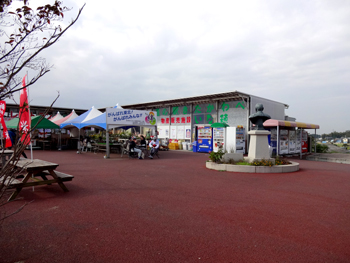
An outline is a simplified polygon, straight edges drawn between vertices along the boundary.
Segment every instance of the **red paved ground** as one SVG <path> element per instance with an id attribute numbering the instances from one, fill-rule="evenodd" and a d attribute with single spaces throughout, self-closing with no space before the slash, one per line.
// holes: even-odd
<path id="1" fill-rule="evenodd" d="M 36 187 L 34 192 L 29 188 L 22 191 L 19 196 L 25 201 L 35 200 L 18 214 L 5 221 L 2 225 L 0 243 L 1 262 L 189 262 L 350 262 L 350 165 L 300 160 L 301 171 L 287 174 L 249 174 L 212 171 L 205 168 L 206 154 L 183 152 L 161 152 L 161 159 L 143 160 L 120 158 L 113 154 L 111 159 L 102 159 L 103 154 L 86 153 L 78 155 L 73 151 L 34 151 L 35 158 L 60 163 L 58 170 L 75 176 L 74 181 L 66 183 L 70 193 L 64 193 L 57 185 Z M 8 209 L 18 206 L 24 201 L 9 203 Z"/>

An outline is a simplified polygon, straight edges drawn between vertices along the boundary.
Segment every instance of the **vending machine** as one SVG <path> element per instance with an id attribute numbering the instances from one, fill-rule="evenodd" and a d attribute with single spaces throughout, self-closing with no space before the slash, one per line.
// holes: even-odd
<path id="1" fill-rule="evenodd" d="M 286 129 L 280 129 L 279 140 L 279 155 L 281 155 L 288 154 L 289 150 L 289 131 Z"/>
<path id="2" fill-rule="evenodd" d="M 288 149 L 288 153 L 296 153 L 296 142 L 297 144 L 296 131 L 294 130 L 289 130 L 289 140 Z"/>
<path id="3" fill-rule="evenodd" d="M 236 153 L 245 153 L 245 128 L 244 130 L 243 126 L 240 126 L 236 128 Z"/>
<path id="4" fill-rule="evenodd" d="M 227 127 L 226 130 L 226 151 L 229 153 L 245 153 L 245 145 L 246 139 L 245 134 L 245 130 L 242 126 L 238 126 L 236 127 Z"/>
<path id="5" fill-rule="evenodd" d="M 271 128 L 268 130 L 272 133 L 268 136 L 269 145 L 272 149 L 272 155 L 277 155 L 277 142 L 278 144 L 277 137 L 277 128 Z"/>
<path id="6" fill-rule="evenodd" d="M 213 150 L 214 152 L 218 152 L 220 148 L 224 153 L 225 149 L 225 144 L 226 146 L 225 137 L 225 128 L 221 127 L 216 127 L 218 128 L 213 128 Z"/>
<path id="7" fill-rule="evenodd" d="M 299 129 L 297 130 L 296 131 L 296 145 L 295 149 L 296 153 L 300 153 L 301 151 L 301 130 Z"/>
<path id="8" fill-rule="evenodd" d="M 196 140 L 197 142 L 196 144 L 197 150 L 195 151 L 200 152 L 209 152 L 213 151 L 213 147 L 212 128 L 209 126 L 197 126 L 197 136 Z"/>
<path id="9" fill-rule="evenodd" d="M 301 145 L 302 149 L 302 153 L 307 153 L 308 151 L 308 135 L 307 131 L 303 130 L 302 133 L 302 140 Z"/>

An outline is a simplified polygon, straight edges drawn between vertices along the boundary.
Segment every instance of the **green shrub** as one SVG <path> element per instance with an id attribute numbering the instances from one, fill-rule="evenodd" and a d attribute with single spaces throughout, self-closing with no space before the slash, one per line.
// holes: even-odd
<path id="1" fill-rule="evenodd" d="M 255 160 L 252 162 L 251 163 L 252 166 L 270 166 L 270 167 L 274 165 L 272 161 L 263 159 L 261 160 Z"/>
<path id="2" fill-rule="evenodd" d="M 275 158 L 275 165 L 284 165 L 291 164 L 289 161 L 278 156 Z"/>
<path id="3" fill-rule="evenodd" d="M 319 153 L 326 153 L 328 151 L 329 147 L 327 145 L 323 144 L 317 144 L 316 147 L 316 152 Z"/>
<path id="4" fill-rule="evenodd" d="M 225 163 L 228 164 L 235 164 L 235 163 L 234 159 L 230 159 Z"/>
<path id="5" fill-rule="evenodd" d="M 213 162 L 217 163 L 221 161 L 222 157 L 224 154 L 224 153 L 221 149 L 217 152 L 215 152 L 213 151 L 209 153 L 209 159 Z"/>

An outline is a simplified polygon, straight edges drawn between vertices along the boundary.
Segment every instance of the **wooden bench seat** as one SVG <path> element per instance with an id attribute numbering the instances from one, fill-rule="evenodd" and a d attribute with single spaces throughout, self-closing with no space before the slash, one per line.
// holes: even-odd
<path id="1" fill-rule="evenodd" d="M 4 183 L 8 189 L 12 189 L 20 187 L 22 188 L 24 187 L 28 187 L 38 185 L 45 185 L 43 184 L 51 185 L 51 184 L 56 182 L 56 180 L 55 179 L 49 180 L 45 177 L 49 175 L 51 176 L 49 172 L 48 171 L 44 171 L 35 175 L 36 176 L 40 176 L 46 179 L 44 180 L 46 181 L 40 181 L 34 177 L 30 179 L 35 181 L 33 182 L 28 182 L 24 183 L 20 180 L 16 179 L 9 180 L 8 178 Z M 56 174 L 59 179 L 60 177 L 60 181 L 64 182 L 71 181 L 74 177 L 74 176 L 64 173 L 57 171 L 55 171 Z"/>
<path id="2" fill-rule="evenodd" d="M 14 179 L 6 179 L 4 183 L 5 186 L 6 184 L 7 188 L 14 188 L 22 183 L 20 180 Z"/>
<path id="3" fill-rule="evenodd" d="M 74 176 L 67 174 L 61 172 L 55 171 L 56 175 L 63 181 L 65 182 L 66 181 L 73 181 L 71 180 L 75 177 Z"/>
<path id="4" fill-rule="evenodd" d="M 75 177 L 74 176 L 61 172 L 55 170 L 55 175 L 56 173 L 57 177 L 61 179 L 61 181 L 73 181 L 71 180 Z M 43 171 L 35 175 L 35 176 L 39 176 L 43 177 L 47 180 L 46 176 L 48 175 L 51 176 L 49 172 L 50 171 L 44 170 L 46 171 Z"/>

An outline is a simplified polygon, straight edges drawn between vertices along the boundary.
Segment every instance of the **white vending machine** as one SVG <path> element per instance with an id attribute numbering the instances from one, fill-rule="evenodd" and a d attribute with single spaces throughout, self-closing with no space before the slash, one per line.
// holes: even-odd
<path id="1" fill-rule="evenodd" d="M 213 128 L 213 150 L 214 152 L 218 152 L 220 148 L 224 153 L 225 149 L 225 144 L 226 146 L 225 137 L 225 129 L 227 128 L 219 127 L 217 128 Z"/>
<path id="2" fill-rule="evenodd" d="M 236 152 L 239 153 L 245 153 L 245 129 L 241 126 L 236 128 Z"/>
<path id="3" fill-rule="evenodd" d="M 226 151 L 229 153 L 245 153 L 245 143 L 246 141 L 245 130 L 242 126 L 239 126 L 235 127 L 227 127 L 226 130 Z"/>

